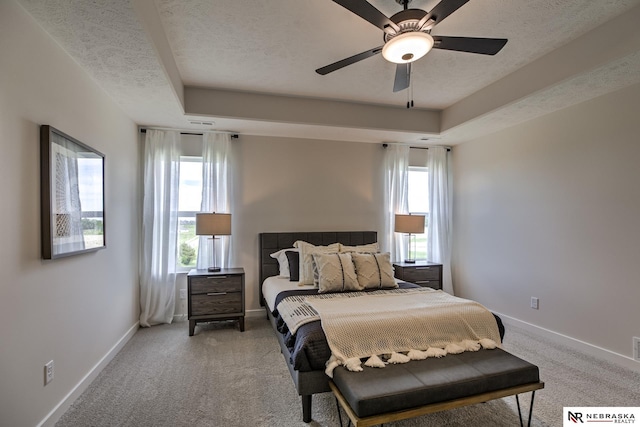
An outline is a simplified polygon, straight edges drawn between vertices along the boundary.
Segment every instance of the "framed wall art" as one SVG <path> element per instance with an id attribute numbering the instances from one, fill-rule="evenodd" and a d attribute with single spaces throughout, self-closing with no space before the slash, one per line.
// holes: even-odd
<path id="1" fill-rule="evenodd" d="M 42 254 L 43 259 L 53 259 L 102 249 L 106 247 L 105 230 L 105 198 L 104 183 L 105 155 L 49 125 L 41 125 L 41 208 Z"/>

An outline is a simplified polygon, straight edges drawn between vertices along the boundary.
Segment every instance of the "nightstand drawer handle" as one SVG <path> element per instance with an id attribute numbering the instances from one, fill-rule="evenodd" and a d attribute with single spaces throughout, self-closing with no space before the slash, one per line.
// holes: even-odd
<path id="1" fill-rule="evenodd" d="M 208 276 L 207 279 L 224 279 L 228 278 L 228 276 Z"/>
<path id="2" fill-rule="evenodd" d="M 226 292 L 215 292 L 211 293 L 208 293 L 205 295 L 210 296 L 214 296 L 225 295 L 228 293 Z"/>
<path id="3" fill-rule="evenodd" d="M 416 267 L 416 270 L 429 270 L 432 268 L 430 267 Z"/>

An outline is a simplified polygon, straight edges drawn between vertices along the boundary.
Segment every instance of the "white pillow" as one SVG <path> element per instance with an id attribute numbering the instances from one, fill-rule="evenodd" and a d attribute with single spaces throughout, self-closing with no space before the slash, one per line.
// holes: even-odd
<path id="1" fill-rule="evenodd" d="M 368 289 L 397 288 L 398 286 L 394 278 L 394 271 L 390 261 L 390 253 L 362 254 L 358 253 L 351 254 L 354 263 L 358 281 L 362 289 Z"/>
<path id="2" fill-rule="evenodd" d="M 371 253 L 376 253 L 380 252 L 378 241 L 377 242 L 365 245 L 348 246 L 340 244 L 340 252 L 348 252 Z"/>
<path id="3" fill-rule="evenodd" d="M 314 284 L 318 289 L 319 293 L 331 292 L 354 291 L 362 290 L 358 281 L 351 255 L 350 253 L 337 253 L 333 254 L 313 254 L 314 266 Z"/>
<path id="4" fill-rule="evenodd" d="M 286 254 L 287 251 L 299 252 L 298 248 L 286 248 L 271 254 L 270 253 L 270 257 L 277 259 L 279 266 L 279 275 L 285 277 L 290 277 L 289 264 Z"/>
<path id="5" fill-rule="evenodd" d="M 299 240 L 292 245 L 300 250 L 299 273 L 299 283 L 303 285 L 311 285 L 314 283 L 313 276 L 313 261 L 312 254 L 329 253 L 335 253 L 339 252 L 339 243 L 335 243 L 327 246 L 316 246 L 307 242 Z"/>

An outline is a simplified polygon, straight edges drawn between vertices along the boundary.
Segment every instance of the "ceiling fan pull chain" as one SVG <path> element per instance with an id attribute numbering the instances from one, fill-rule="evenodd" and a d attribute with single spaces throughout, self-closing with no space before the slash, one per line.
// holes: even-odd
<path id="1" fill-rule="evenodd" d="M 413 95 L 413 82 L 411 77 L 412 73 L 412 68 L 410 63 L 407 69 L 408 88 L 407 86 L 407 103 L 406 105 L 408 110 L 414 106 Z"/>
<path id="2" fill-rule="evenodd" d="M 413 94 L 413 79 L 411 78 L 412 70 L 413 67 L 410 67 L 409 71 L 410 73 L 410 83 L 409 87 L 411 102 L 411 107 L 415 106 L 414 105 Z"/>
<path id="3" fill-rule="evenodd" d="M 406 105 L 407 109 L 411 108 L 413 105 L 413 101 L 412 78 L 411 80 L 412 70 L 411 63 L 409 63 L 406 70 L 407 72 L 407 81 L 408 85 L 406 89 L 407 91 L 407 103 Z"/>

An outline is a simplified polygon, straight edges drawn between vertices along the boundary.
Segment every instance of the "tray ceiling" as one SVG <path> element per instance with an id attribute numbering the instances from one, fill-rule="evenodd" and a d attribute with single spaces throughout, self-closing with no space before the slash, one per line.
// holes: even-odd
<path id="1" fill-rule="evenodd" d="M 436 138 L 438 143 L 455 144 L 535 117 L 640 82 L 640 31 L 635 23 L 640 22 L 640 0 L 472 0 L 435 27 L 432 34 L 508 38 L 509 42 L 495 57 L 435 49 L 413 65 L 412 85 L 415 109 L 406 110 L 407 91 L 392 93 L 395 66 L 378 55 L 322 77 L 314 69 L 382 44 L 382 31 L 329 0 L 247 0 L 225 1 L 195 0 L 101 0 L 19 0 L 26 11 L 76 60 L 134 121 L 143 126 L 209 129 L 190 124 L 190 120 L 214 120 L 214 128 L 249 134 L 377 142 L 381 141 L 423 143 L 425 138 Z M 389 16 L 402 9 L 394 0 L 371 0 L 372 4 Z M 409 7 L 430 10 L 439 0 L 413 0 Z"/>

